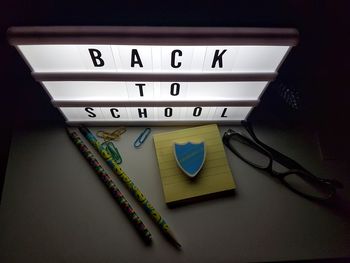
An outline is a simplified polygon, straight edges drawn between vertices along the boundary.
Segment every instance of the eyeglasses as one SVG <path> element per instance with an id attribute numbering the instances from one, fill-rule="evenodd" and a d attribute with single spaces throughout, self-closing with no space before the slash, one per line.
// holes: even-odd
<path id="1" fill-rule="evenodd" d="M 295 161 L 260 141 L 256 136 L 250 123 L 242 120 L 242 125 L 248 132 L 252 139 L 231 129 L 225 132 L 222 139 L 224 144 L 236 155 L 243 161 L 256 168 L 267 172 L 278 179 L 287 187 L 294 192 L 309 199 L 320 200 L 326 200 L 331 198 L 336 192 L 336 188 L 342 188 L 342 184 L 335 180 L 321 178 L 314 175 L 308 171 Z M 284 171 L 277 171 L 277 166 L 281 166 L 278 168 L 284 168 Z"/>

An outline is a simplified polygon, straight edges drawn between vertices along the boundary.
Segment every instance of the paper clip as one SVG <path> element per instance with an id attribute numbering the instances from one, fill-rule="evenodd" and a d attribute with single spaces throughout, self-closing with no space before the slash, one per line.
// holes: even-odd
<path id="1" fill-rule="evenodd" d="M 126 132 L 126 128 L 124 127 L 120 127 L 118 128 L 112 132 L 109 132 L 101 130 L 96 133 L 97 136 L 104 139 L 105 143 L 106 142 L 114 140 L 118 140 L 121 136 L 122 134 Z"/>
<path id="2" fill-rule="evenodd" d="M 147 138 L 151 132 L 151 129 L 150 128 L 146 128 L 137 138 L 134 143 L 134 147 L 137 148 L 141 147 L 141 146 Z"/>
<path id="3" fill-rule="evenodd" d="M 117 164 L 121 164 L 122 162 L 122 158 L 118 150 L 113 143 L 114 142 L 108 141 L 110 142 L 105 142 L 101 145 L 105 145 L 106 147 L 106 149 L 112 157 L 117 163 Z"/>

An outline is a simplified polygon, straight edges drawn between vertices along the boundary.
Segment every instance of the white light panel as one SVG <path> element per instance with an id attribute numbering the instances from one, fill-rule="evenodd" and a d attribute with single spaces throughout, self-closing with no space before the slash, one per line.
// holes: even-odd
<path id="1" fill-rule="evenodd" d="M 43 84 L 54 101 L 103 101 L 148 100 L 160 101 L 163 100 L 172 100 L 176 101 L 185 100 L 252 100 L 257 100 L 268 83 L 267 81 L 249 81 L 227 82 L 141 82 L 143 81 L 135 82 L 99 81 L 44 81 Z"/>
<path id="2" fill-rule="evenodd" d="M 54 103 L 70 123 L 115 123 L 147 125 L 167 123 L 178 124 L 189 122 L 215 122 L 219 123 L 236 122 L 247 118 L 250 111 L 258 102 L 268 83 L 276 77 L 278 68 L 291 48 L 297 44 L 298 32 L 294 29 L 267 28 L 148 27 L 18 27 L 9 29 L 9 42 L 17 48 L 33 71 L 35 79 L 41 83 Z"/>
<path id="3" fill-rule="evenodd" d="M 268 73 L 275 72 L 289 49 L 289 46 L 260 46 L 246 45 L 224 46 L 140 46 L 118 45 L 71 45 L 44 44 L 40 45 L 17 45 L 20 51 L 26 59 L 32 68 L 34 72 L 125 72 L 143 73 L 146 72 L 199 73 L 203 72 L 210 73 Z"/>
<path id="4" fill-rule="evenodd" d="M 83 122 L 113 121 L 115 122 L 127 120 L 135 122 L 140 121 L 140 122 L 151 121 L 209 121 L 237 121 L 245 119 L 252 107 L 101 107 L 103 108 L 95 107 L 61 107 L 60 109 L 68 121 Z"/>

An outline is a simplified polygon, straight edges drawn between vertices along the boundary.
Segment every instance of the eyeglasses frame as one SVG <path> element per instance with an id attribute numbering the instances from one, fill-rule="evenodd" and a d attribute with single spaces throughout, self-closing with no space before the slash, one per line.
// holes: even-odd
<path id="1" fill-rule="evenodd" d="M 256 168 L 267 172 L 278 179 L 290 190 L 306 198 L 321 201 L 327 200 L 336 194 L 336 188 L 342 188 L 342 184 L 335 180 L 321 178 L 314 175 L 298 163 L 292 159 L 260 141 L 254 133 L 252 125 L 246 121 L 241 121 L 242 125 L 253 139 L 253 140 L 242 134 L 231 129 L 230 129 L 224 133 L 222 140 L 225 145 L 244 162 Z M 318 197 L 301 192 L 290 186 L 288 182 L 285 181 L 285 177 L 291 174 L 296 174 L 300 176 L 304 179 L 316 185 L 324 187 L 329 191 L 329 195 L 325 197 Z M 246 159 L 228 143 L 233 136 L 241 142 L 246 144 L 252 148 L 267 156 L 269 158 L 269 162 L 267 166 L 260 166 Z M 273 169 L 273 163 L 274 161 L 288 168 L 289 170 L 285 172 L 278 172 Z"/>

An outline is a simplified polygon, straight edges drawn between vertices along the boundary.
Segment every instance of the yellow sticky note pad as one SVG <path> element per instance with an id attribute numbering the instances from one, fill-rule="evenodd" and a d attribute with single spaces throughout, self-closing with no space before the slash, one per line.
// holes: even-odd
<path id="1" fill-rule="evenodd" d="M 182 202 L 194 200 L 200 197 L 204 197 L 224 193 L 233 192 L 236 186 L 229 167 L 217 124 L 208 125 L 157 134 L 153 135 L 160 172 L 165 200 L 168 205 L 174 205 Z M 185 175 L 181 169 L 177 165 L 173 150 L 173 143 L 186 142 L 189 141 L 193 142 L 200 141 L 204 141 L 206 146 L 206 158 L 203 166 L 196 178 L 192 179 Z"/>

